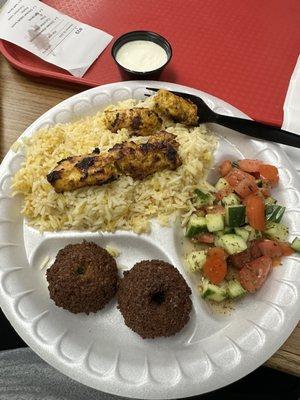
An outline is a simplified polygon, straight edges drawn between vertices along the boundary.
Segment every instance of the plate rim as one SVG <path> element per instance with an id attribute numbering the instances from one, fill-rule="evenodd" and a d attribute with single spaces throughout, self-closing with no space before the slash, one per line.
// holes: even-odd
<path id="1" fill-rule="evenodd" d="M 77 99 L 84 98 L 87 93 L 90 94 L 100 92 L 106 89 L 110 89 L 114 87 L 122 89 L 122 86 L 145 87 L 153 86 L 180 89 L 195 94 L 201 95 L 205 98 L 210 98 L 219 105 L 227 108 L 236 116 L 250 119 L 247 115 L 225 101 L 200 90 L 172 83 L 159 81 L 125 81 L 111 83 L 86 90 L 72 96 L 59 103 L 38 118 L 24 131 L 20 137 L 29 136 L 36 130 L 36 126 L 57 110 L 62 109 L 68 104 Z M 56 368 L 62 373 L 88 386 L 114 394 L 135 397 L 140 395 L 140 392 L 134 394 L 128 389 L 122 393 L 114 390 L 110 390 L 112 385 L 104 385 L 103 390 L 98 386 L 96 387 L 92 384 L 80 374 L 71 373 L 72 369 L 64 370 L 64 365 L 60 360 L 56 360 L 56 356 L 51 354 L 51 351 L 45 352 L 34 338 L 25 330 L 15 314 L 13 308 L 5 301 L 3 296 L 0 296 L 0 303 L 2 310 L 17 332 L 30 347 L 37 354 L 49 364 Z M 184 397 L 196 395 L 220 388 L 229 384 L 239 379 L 248 374 L 263 363 L 277 351 L 293 331 L 298 322 L 300 315 L 297 315 L 289 325 L 290 329 L 286 330 L 280 341 L 276 341 L 267 352 L 264 352 L 263 361 L 259 361 L 253 360 L 251 367 L 246 369 L 246 372 L 241 368 L 240 374 L 235 375 L 223 380 L 221 379 L 219 383 L 212 388 L 204 391 L 197 391 L 193 390 L 180 393 L 180 396 Z M 271 143 L 270 146 L 276 149 L 285 160 L 293 174 L 297 174 L 283 150 L 276 144 Z M 143 398 L 174 398 L 178 397 L 178 393 L 164 391 L 161 395 L 155 392 L 154 396 Z M 10 149 L 2 161 L 0 168 L 0 174 L 1 176 L 8 160 L 13 151 Z M 201 389 L 201 381 L 198 388 Z"/>

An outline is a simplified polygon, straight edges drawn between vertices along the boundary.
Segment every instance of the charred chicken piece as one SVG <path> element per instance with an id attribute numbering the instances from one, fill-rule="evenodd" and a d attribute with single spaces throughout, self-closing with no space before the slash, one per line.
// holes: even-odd
<path id="1" fill-rule="evenodd" d="M 174 170 L 181 165 L 181 161 L 178 152 L 179 145 L 174 135 L 165 131 L 154 134 L 146 143 L 138 144 L 130 141 L 115 145 L 107 153 L 101 154 L 97 151 L 87 155 L 69 157 L 58 162 L 57 166 L 47 175 L 47 180 L 54 188 L 57 193 L 74 190 L 86 186 L 99 186 L 117 179 L 121 174 L 131 176 L 133 179 L 140 180 L 158 171 L 166 169 Z"/>
<path id="2" fill-rule="evenodd" d="M 175 121 L 189 126 L 196 126 L 198 123 L 197 106 L 189 100 L 185 99 L 174 94 L 166 90 L 160 89 L 154 97 L 155 105 L 154 109 L 159 113 L 163 114 L 167 117 Z"/>
<path id="3" fill-rule="evenodd" d="M 113 111 L 115 110 L 109 110 L 104 112 L 104 121 L 106 128 L 110 130 L 115 133 L 120 129 L 125 128 L 129 131 L 131 135 L 142 136 L 146 136 L 151 135 L 161 129 L 162 121 L 155 111 L 151 110 L 147 108 L 131 108 L 133 109 L 128 109 Z"/>
<path id="4" fill-rule="evenodd" d="M 126 142 L 114 146 L 109 152 L 117 154 L 116 164 L 121 174 L 128 175 L 137 180 L 141 180 L 154 173 L 166 169 L 174 170 L 182 164 L 177 151 L 179 146 L 173 134 L 163 131 L 151 136 L 147 142 L 143 144 L 136 144 L 133 142 Z"/>
<path id="5" fill-rule="evenodd" d="M 119 173 L 115 164 L 115 159 L 113 154 L 100 154 L 90 153 L 92 154 L 69 157 L 58 162 L 57 166 L 47 175 L 47 180 L 54 188 L 57 193 L 74 190 L 85 186 L 102 185 L 117 179 L 119 177 Z"/>

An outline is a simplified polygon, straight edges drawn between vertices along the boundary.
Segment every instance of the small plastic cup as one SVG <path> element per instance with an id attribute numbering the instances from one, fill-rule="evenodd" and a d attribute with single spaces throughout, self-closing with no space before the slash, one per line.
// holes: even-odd
<path id="1" fill-rule="evenodd" d="M 169 42 L 165 38 L 158 34 L 154 32 L 148 31 L 131 31 L 117 38 L 113 45 L 111 50 L 111 54 L 120 71 L 121 75 L 124 80 L 133 79 L 157 79 L 165 67 L 170 61 L 172 57 L 172 48 Z M 146 71 L 143 72 L 131 70 L 123 66 L 116 60 L 116 56 L 119 49 L 126 43 L 134 40 L 140 40 L 151 41 L 157 44 L 163 48 L 166 52 L 167 56 L 167 61 L 160 67 L 154 70 Z"/>

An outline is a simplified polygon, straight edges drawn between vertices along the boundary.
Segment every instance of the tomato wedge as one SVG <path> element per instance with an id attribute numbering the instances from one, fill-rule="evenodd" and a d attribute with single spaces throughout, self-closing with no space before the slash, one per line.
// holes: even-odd
<path id="1" fill-rule="evenodd" d="M 281 257 L 283 253 L 282 254 L 282 249 L 279 243 L 272 240 L 268 240 L 266 239 L 257 244 L 259 245 L 258 246 L 264 256 L 269 256 L 267 257 L 274 258 Z"/>
<path id="2" fill-rule="evenodd" d="M 246 178 L 241 181 L 235 186 L 234 190 L 240 197 L 244 198 L 248 196 L 257 192 L 258 191 L 258 187 L 255 181 Z"/>
<path id="3" fill-rule="evenodd" d="M 233 168 L 228 174 L 224 176 L 224 177 L 229 184 L 234 188 L 235 188 L 238 183 L 246 178 L 249 180 L 255 181 L 255 178 L 251 175 L 237 168 Z"/>
<path id="4" fill-rule="evenodd" d="M 249 173 L 255 173 L 259 172 L 259 167 L 262 163 L 262 162 L 258 160 L 248 159 L 238 160 L 238 167 L 242 170 Z"/>
<path id="5" fill-rule="evenodd" d="M 217 285 L 221 283 L 225 277 L 227 273 L 227 267 L 226 260 L 218 255 L 213 255 L 208 257 L 203 267 L 203 273 L 205 277 L 209 279 L 212 283 Z"/>
<path id="6" fill-rule="evenodd" d="M 278 243 L 282 251 L 282 255 L 287 256 L 288 256 L 294 253 L 294 251 L 291 247 L 289 243 L 285 242 L 280 242 Z"/>
<path id="7" fill-rule="evenodd" d="M 279 177 L 278 170 L 275 166 L 266 164 L 263 164 L 259 166 L 259 171 L 261 176 L 269 182 L 270 182 L 271 186 L 273 187 L 277 185 L 279 181 Z"/>
<path id="8" fill-rule="evenodd" d="M 209 244 L 213 244 L 214 242 L 214 235 L 211 233 L 203 233 L 193 238 L 192 241 L 195 242 Z"/>
<path id="9" fill-rule="evenodd" d="M 247 249 L 239 253 L 229 256 L 229 258 L 228 260 L 234 268 L 239 269 L 241 269 L 248 263 L 252 260 L 251 255 L 250 249 Z"/>
<path id="10" fill-rule="evenodd" d="M 233 187 L 235 192 L 241 197 L 246 197 L 258 191 L 258 188 L 254 177 L 248 173 L 236 168 L 234 168 L 224 177 L 230 185 L 231 186 Z"/>
<path id="11" fill-rule="evenodd" d="M 232 168 L 232 164 L 230 160 L 224 160 L 221 164 L 219 168 L 219 169 L 221 176 L 223 176 L 227 175 Z"/>
<path id="12" fill-rule="evenodd" d="M 264 231 L 265 225 L 265 208 L 263 199 L 260 196 L 256 195 L 251 195 L 246 198 L 246 213 L 249 224 L 255 229 L 257 230 Z"/>
<path id="13" fill-rule="evenodd" d="M 244 289 L 251 293 L 255 292 L 257 290 L 262 286 L 266 279 L 271 269 L 272 265 L 272 258 L 265 256 L 256 259 L 245 265 L 239 272 L 238 278 L 240 282 Z"/>
<path id="14" fill-rule="evenodd" d="M 260 173 L 258 172 L 253 172 L 249 173 L 256 179 L 259 179 L 260 177 Z"/>
<path id="15" fill-rule="evenodd" d="M 221 258 L 225 259 L 229 256 L 228 255 L 223 248 L 217 247 L 213 247 L 208 250 L 208 256 L 217 256 Z"/>
<path id="16" fill-rule="evenodd" d="M 251 254 L 251 258 L 254 259 L 258 258 L 262 256 L 262 253 L 258 245 L 259 245 L 260 242 L 264 240 L 262 239 L 258 239 L 250 241 L 249 248 Z"/>

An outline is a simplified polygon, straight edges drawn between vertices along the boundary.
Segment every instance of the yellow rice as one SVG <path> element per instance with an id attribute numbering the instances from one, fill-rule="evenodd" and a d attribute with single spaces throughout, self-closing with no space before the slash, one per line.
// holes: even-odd
<path id="1" fill-rule="evenodd" d="M 180 145 L 179 152 L 183 165 L 175 171 L 166 170 L 155 174 L 142 181 L 134 181 L 130 176 L 123 176 L 116 181 L 101 187 L 88 187 L 58 195 L 47 181 L 46 176 L 55 166 L 58 161 L 68 156 L 90 153 L 96 146 L 105 151 L 117 143 L 128 140 L 128 133 L 124 128 L 116 135 L 103 127 L 102 112 L 67 124 L 58 124 L 47 129 L 42 129 L 21 143 L 26 156 L 24 164 L 15 175 L 13 182 L 13 194 L 23 194 L 24 200 L 21 213 L 27 218 L 29 224 L 41 231 L 74 230 L 106 231 L 131 230 L 140 233 L 149 231 L 151 219 L 156 218 L 161 225 L 167 226 L 172 218 L 180 213 L 186 219 L 193 209 L 190 199 L 195 188 L 206 185 L 205 178 L 212 161 L 213 153 L 217 143 L 216 138 L 203 126 L 188 129 L 183 125 L 164 120 L 164 129 L 176 135 Z M 127 100 L 109 108 L 125 108 L 141 105 L 134 100 Z M 151 108 L 151 99 L 142 104 Z M 146 138 L 135 138 L 135 142 L 143 142 Z M 19 150 L 20 145 L 14 145 L 15 149 Z"/>

